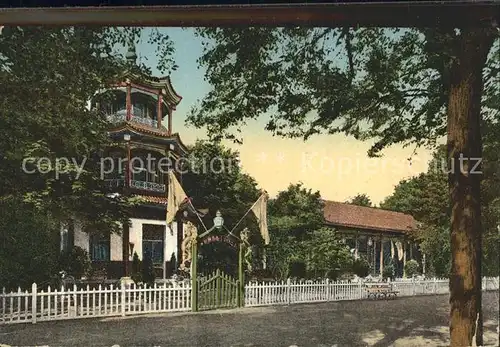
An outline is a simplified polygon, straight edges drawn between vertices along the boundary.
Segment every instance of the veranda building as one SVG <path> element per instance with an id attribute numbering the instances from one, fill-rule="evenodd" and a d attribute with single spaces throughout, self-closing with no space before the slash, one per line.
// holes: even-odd
<path id="1" fill-rule="evenodd" d="M 377 208 L 367 207 L 331 201 L 323 201 L 325 224 L 333 228 L 341 235 L 350 248 L 355 258 L 365 257 L 371 267 L 372 275 L 378 276 L 383 274 L 384 265 L 393 264 L 396 277 L 403 277 L 405 264 L 408 260 L 413 259 L 420 263 L 421 268 L 425 273 L 425 257 L 412 237 L 412 233 L 416 231 L 417 223 L 412 215 Z"/>

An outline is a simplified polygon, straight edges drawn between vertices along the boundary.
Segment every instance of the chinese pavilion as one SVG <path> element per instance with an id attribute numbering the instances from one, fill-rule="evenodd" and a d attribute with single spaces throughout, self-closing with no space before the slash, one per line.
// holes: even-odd
<path id="1" fill-rule="evenodd" d="M 167 171 L 175 165 L 179 159 L 187 154 L 187 150 L 179 135 L 172 130 L 172 116 L 182 97 L 175 92 L 169 77 L 156 78 L 139 73 L 135 67 L 136 55 L 133 47 L 127 53 L 129 68 L 123 75 L 119 82 L 98 92 L 91 101 L 91 106 L 103 111 L 112 125 L 108 132 L 113 145 L 105 150 L 103 156 L 103 177 L 111 193 L 131 195 L 140 197 L 142 202 L 139 207 L 134 208 L 130 226 L 124 224 L 122 235 L 111 235 L 107 237 L 84 233 L 76 222 L 64 231 L 70 234 L 71 244 L 89 251 L 94 269 L 102 269 L 106 271 L 108 278 L 117 278 L 130 275 L 131 261 L 135 252 L 141 260 L 148 257 L 152 260 L 157 277 L 167 277 L 178 263 L 184 223 L 172 223 L 172 230 L 166 225 L 167 183 Z"/>

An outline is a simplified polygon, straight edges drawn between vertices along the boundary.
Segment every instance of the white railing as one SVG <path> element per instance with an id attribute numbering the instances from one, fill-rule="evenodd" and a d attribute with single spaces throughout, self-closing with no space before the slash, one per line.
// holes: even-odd
<path id="1" fill-rule="evenodd" d="M 166 185 L 152 182 L 140 181 L 135 180 L 131 180 L 130 182 L 130 186 L 134 188 L 158 192 L 165 192 L 166 190 Z"/>
<path id="2" fill-rule="evenodd" d="M 309 281 L 293 281 L 289 279 L 288 281 L 260 282 L 250 282 L 245 287 L 245 306 L 259 306 L 287 304 L 350 300 L 357 300 L 367 298 L 367 294 L 366 287 L 375 282 L 364 281 L 360 280 L 356 282 L 340 281 L 335 282 L 327 280 Z M 423 280 L 411 279 L 400 279 L 395 281 L 391 282 L 392 290 L 397 291 L 399 296 L 427 295 L 444 294 L 449 293 L 449 279 L 427 279 Z M 499 290 L 499 277 L 495 278 L 483 278 L 482 286 L 483 290 Z"/>
<path id="3" fill-rule="evenodd" d="M 139 113 L 138 112 L 135 116 L 132 112 L 130 121 L 141 124 L 147 125 L 156 128 L 158 124 L 157 120 L 152 118 L 148 118 L 143 116 Z M 120 123 L 126 121 L 127 117 L 126 115 L 126 111 L 122 111 L 115 113 L 106 115 L 107 120 L 112 123 Z"/>
<path id="4" fill-rule="evenodd" d="M 70 289 L 52 289 L 38 290 L 37 285 L 33 283 L 31 291 L 16 291 L 8 293 L 4 289 L 0 295 L 0 324 L 23 323 L 35 323 L 39 321 L 115 316 L 122 316 L 153 313 L 191 311 L 191 285 L 189 281 L 157 283 L 151 288 L 138 287 L 134 285 L 117 287 L 112 285 L 105 287 L 100 285 L 96 288 L 79 288 L 75 285 Z M 339 281 L 334 282 L 327 279 L 314 281 L 296 281 L 250 282 L 245 285 L 245 306 L 287 305 L 288 304 L 367 299 L 366 288 L 371 282 L 361 280 L 356 282 Z M 448 294 L 448 279 L 409 280 L 405 279 L 391 282 L 393 290 L 398 291 L 398 296 Z M 483 278 L 482 290 L 499 290 L 499 277 L 495 278 Z"/>
<path id="5" fill-rule="evenodd" d="M 36 284 L 33 284 L 31 292 L 18 290 L 17 292 L 6 293 L 4 289 L 0 297 L 0 324 L 13 323 L 24 323 L 42 321 L 97 317 L 133 315 L 150 313 L 191 311 L 191 286 L 180 283 L 172 285 L 160 285 L 156 284 L 150 288 L 144 288 L 133 285 L 118 287 L 114 286 L 93 288 L 77 288 L 76 284 L 71 290 L 49 288 L 39 291 Z"/>

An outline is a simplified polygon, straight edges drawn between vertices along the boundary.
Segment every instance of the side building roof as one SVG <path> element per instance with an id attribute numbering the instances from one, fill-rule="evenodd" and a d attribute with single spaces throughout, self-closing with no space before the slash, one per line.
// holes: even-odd
<path id="1" fill-rule="evenodd" d="M 324 216 L 326 225 L 356 229 L 370 230 L 378 232 L 388 232 L 404 234 L 409 233 L 417 228 L 417 222 L 411 215 L 377 208 L 367 207 L 338 202 L 324 200 Z"/>

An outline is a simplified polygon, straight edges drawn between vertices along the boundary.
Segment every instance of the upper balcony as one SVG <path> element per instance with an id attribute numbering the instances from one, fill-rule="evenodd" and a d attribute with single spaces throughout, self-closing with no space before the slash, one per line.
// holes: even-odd
<path id="1" fill-rule="evenodd" d="M 158 193 L 162 196 L 166 191 L 166 173 L 170 167 L 169 163 L 161 160 L 165 160 L 161 153 L 140 148 L 133 148 L 130 153 L 130 159 L 126 155 L 124 148 L 110 148 L 105 153 L 102 159 L 102 172 L 104 180 L 110 190 L 119 190 L 125 188 L 152 193 Z"/>
<path id="2" fill-rule="evenodd" d="M 164 184 L 153 182 L 144 181 L 131 179 L 129 185 L 131 189 L 147 191 L 154 193 L 166 193 L 166 185 Z M 114 190 L 126 187 L 126 182 L 124 178 L 108 178 L 104 180 L 106 185 L 109 189 Z"/>
<path id="3" fill-rule="evenodd" d="M 152 119 L 154 118 L 144 116 L 141 109 L 133 107 L 131 113 L 131 117 L 130 121 L 150 126 L 155 128 L 159 125 L 157 119 Z M 109 114 L 106 115 L 107 120 L 112 123 L 119 123 L 123 122 L 127 120 L 127 112 L 125 109 L 119 111 L 115 113 Z"/>

